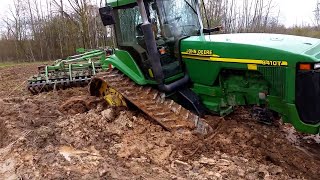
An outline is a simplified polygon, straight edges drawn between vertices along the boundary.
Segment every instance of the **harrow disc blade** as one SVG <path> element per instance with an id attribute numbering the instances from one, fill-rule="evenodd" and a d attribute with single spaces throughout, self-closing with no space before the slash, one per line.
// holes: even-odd
<path id="1" fill-rule="evenodd" d="M 91 77 L 77 77 L 76 79 L 72 80 L 67 79 L 53 80 L 46 81 L 40 80 L 29 80 L 29 82 L 27 86 L 27 89 L 34 95 L 44 92 L 48 92 L 54 90 L 63 90 L 74 87 L 84 87 L 88 85 L 91 79 Z"/>

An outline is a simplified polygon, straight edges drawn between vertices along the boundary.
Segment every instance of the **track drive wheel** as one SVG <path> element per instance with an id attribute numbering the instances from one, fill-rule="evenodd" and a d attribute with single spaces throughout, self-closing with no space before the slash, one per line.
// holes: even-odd
<path id="1" fill-rule="evenodd" d="M 115 106 L 120 107 L 127 106 L 125 99 L 121 94 L 114 89 L 109 86 L 108 86 L 107 82 L 102 79 L 103 78 L 96 77 L 92 79 L 89 85 L 89 91 L 91 96 L 102 97 L 103 97 L 110 106 Z"/>

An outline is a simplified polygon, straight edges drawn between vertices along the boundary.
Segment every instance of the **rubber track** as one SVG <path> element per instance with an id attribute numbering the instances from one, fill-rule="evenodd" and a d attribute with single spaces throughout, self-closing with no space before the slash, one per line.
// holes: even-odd
<path id="1" fill-rule="evenodd" d="M 145 86 L 141 86 L 136 84 L 118 70 L 115 69 L 100 73 L 96 77 L 101 78 L 107 82 L 109 86 L 117 90 L 121 94 L 129 101 L 139 108 L 146 114 L 156 121 L 163 127 L 167 130 L 171 131 L 184 130 L 193 130 L 204 135 L 210 133 L 212 129 L 204 120 L 183 107 L 172 100 L 165 98 L 165 94 L 161 93 L 157 90 L 153 88 Z"/>

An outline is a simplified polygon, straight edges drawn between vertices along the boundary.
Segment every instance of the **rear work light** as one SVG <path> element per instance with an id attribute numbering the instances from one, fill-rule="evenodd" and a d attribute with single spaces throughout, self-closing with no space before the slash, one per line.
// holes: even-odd
<path id="1" fill-rule="evenodd" d="M 301 70 L 305 70 L 303 71 L 310 70 L 320 70 L 320 63 L 301 63 L 299 64 L 298 65 L 298 69 Z"/>
<path id="2" fill-rule="evenodd" d="M 311 70 L 311 64 L 299 64 L 299 69 L 302 70 Z"/>

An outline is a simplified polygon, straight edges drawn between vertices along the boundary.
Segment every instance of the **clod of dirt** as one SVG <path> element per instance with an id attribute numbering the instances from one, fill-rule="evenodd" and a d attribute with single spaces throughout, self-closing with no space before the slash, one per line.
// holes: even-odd
<path id="1" fill-rule="evenodd" d="M 120 128 L 129 127 L 127 128 L 132 128 L 133 126 L 132 120 L 129 117 L 127 112 L 123 111 L 121 111 L 120 114 L 115 121 L 115 125 L 116 123 Z"/>
<path id="2" fill-rule="evenodd" d="M 277 166 L 272 166 L 268 168 L 268 171 L 273 175 L 277 175 L 282 173 L 283 171 L 283 169 L 281 167 Z"/>
<path id="3" fill-rule="evenodd" d="M 5 179 L 19 179 L 19 177 L 14 173 L 16 164 L 17 162 L 12 158 L 8 158 L 8 159 L 2 162 L 0 160 L 0 174 L 3 176 L 0 178 Z"/>
<path id="4" fill-rule="evenodd" d="M 63 112 L 70 114 L 77 114 L 86 112 L 90 110 L 91 109 L 96 108 L 98 104 L 103 102 L 104 101 L 100 98 L 95 97 L 91 96 L 81 96 L 77 97 L 72 97 L 63 104 L 60 107 L 60 111 Z"/>
<path id="5" fill-rule="evenodd" d="M 217 162 L 213 159 L 207 158 L 203 156 L 202 156 L 200 160 L 198 161 L 202 164 L 215 165 L 216 163 Z"/>
<path id="6" fill-rule="evenodd" d="M 114 121 L 115 115 L 114 109 L 110 108 L 101 112 L 102 117 L 108 122 L 111 122 L 113 119 Z"/>
<path id="7" fill-rule="evenodd" d="M 185 162 L 178 160 L 176 160 L 171 163 L 171 168 L 175 169 L 176 170 L 191 170 L 192 168 L 193 167 L 189 164 Z"/>
<path id="8" fill-rule="evenodd" d="M 151 160 L 155 163 L 161 165 L 165 164 L 169 158 L 170 154 L 172 153 L 172 149 L 170 145 L 169 147 L 161 147 L 153 148 L 155 149 L 151 150 L 150 155 Z"/>

